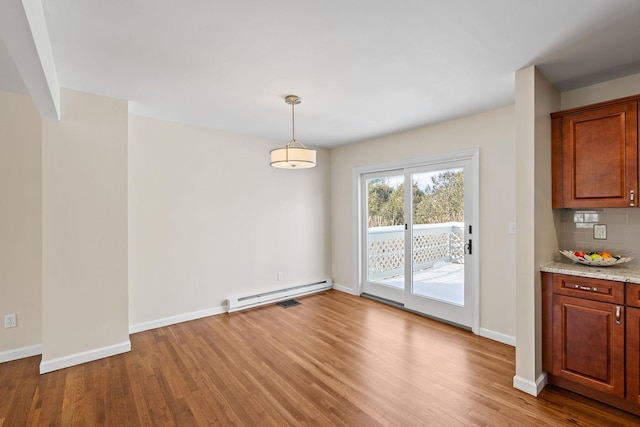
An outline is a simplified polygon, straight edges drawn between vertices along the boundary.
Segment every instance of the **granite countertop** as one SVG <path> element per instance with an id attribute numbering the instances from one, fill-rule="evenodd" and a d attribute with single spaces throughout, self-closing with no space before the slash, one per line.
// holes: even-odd
<path id="1" fill-rule="evenodd" d="M 548 264 L 542 265 L 540 271 L 545 272 L 556 273 L 584 277 L 625 282 L 640 284 L 640 268 L 632 261 L 632 265 L 624 264 L 608 267 L 593 267 L 579 264 L 568 261 L 557 261 Z"/>

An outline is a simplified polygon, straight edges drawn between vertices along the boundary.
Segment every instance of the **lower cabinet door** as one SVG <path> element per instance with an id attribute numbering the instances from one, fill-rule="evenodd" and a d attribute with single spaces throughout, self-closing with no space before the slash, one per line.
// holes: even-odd
<path id="1" fill-rule="evenodd" d="M 635 403 L 640 404 L 640 308 L 627 307 L 627 340 L 626 344 L 627 348 L 627 399 Z"/>
<path id="2" fill-rule="evenodd" d="M 602 392 L 625 398 L 625 306 L 560 295 L 553 295 L 553 366 L 552 373 L 557 376 Z"/>

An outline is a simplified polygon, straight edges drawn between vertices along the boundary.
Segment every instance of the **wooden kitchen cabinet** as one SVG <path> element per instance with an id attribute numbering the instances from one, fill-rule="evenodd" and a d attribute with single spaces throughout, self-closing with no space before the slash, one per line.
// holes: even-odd
<path id="1" fill-rule="evenodd" d="M 626 369 L 627 385 L 627 399 L 640 406 L 640 308 L 630 307 L 627 310 L 627 335 L 626 339 L 627 351 L 627 365 Z"/>
<path id="2" fill-rule="evenodd" d="M 553 304 L 554 327 L 553 334 L 553 361 L 552 374 L 589 388 L 623 398 L 625 397 L 625 342 L 623 308 L 619 305 L 579 298 L 556 295 Z"/>
<path id="3" fill-rule="evenodd" d="M 552 178 L 553 192 L 552 207 L 557 208 L 589 208 L 637 206 L 638 188 L 638 141 L 637 132 L 639 95 L 551 114 L 552 122 Z"/>
<path id="4" fill-rule="evenodd" d="M 561 274 L 542 272 L 542 311 L 543 369 L 547 372 L 548 382 L 640 415 L 640 307 L 627 306 L 632 294 L 640 304 L 640 285 Z"/>
<path id="5" fill-rule="evenodd" d="M 626 335 L 627 363 L 626 367 L 627 387 L 627 399 L 636 404 L 640 405 L 640 285 L 636 284 L 627 284 L 626 296 L 627 310 Z"/>

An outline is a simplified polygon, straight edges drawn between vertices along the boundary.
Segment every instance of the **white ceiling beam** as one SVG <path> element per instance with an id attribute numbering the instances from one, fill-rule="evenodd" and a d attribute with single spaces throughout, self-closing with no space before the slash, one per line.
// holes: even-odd
<path id="1" fill-rule="evenodd" d="M 19 72 L 28 91 L 40 113 L 43 117 L 60 119 L 60 105 L 59 86 L 49 37 L 41 1 L 37 0 L 1 0 L 0 5 L 0 35 Z"/>

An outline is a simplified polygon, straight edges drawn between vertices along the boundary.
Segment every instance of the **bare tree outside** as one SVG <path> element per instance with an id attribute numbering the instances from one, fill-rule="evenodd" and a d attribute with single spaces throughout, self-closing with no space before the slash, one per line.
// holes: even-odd
<path id="1" fill-rule="evenodd" d="M 414 224 L 436 224 L 450 222 L 464 222 L 464 178 L 462 170 L 450 170 L 439 173 L 431 178 L 432 183 L 423 190 L 418 189 L 418 194 L 414 188 Z"/>
<path id="2" fill-rule="evenodd" d="M 414 202 L 414 224 L 437 224 L 449 222 L 464 222 L 464 207 L 463 203 L 464 187 L 464 177 L 462 169 L 455 169 L 441 172 L 432 176 L 429 184 L 413 182 L 412 186 Z M 368 227 L 404 225 L 404 184 L 395 184 L 390 179 L 381 178 L 368 181 Z"/>

